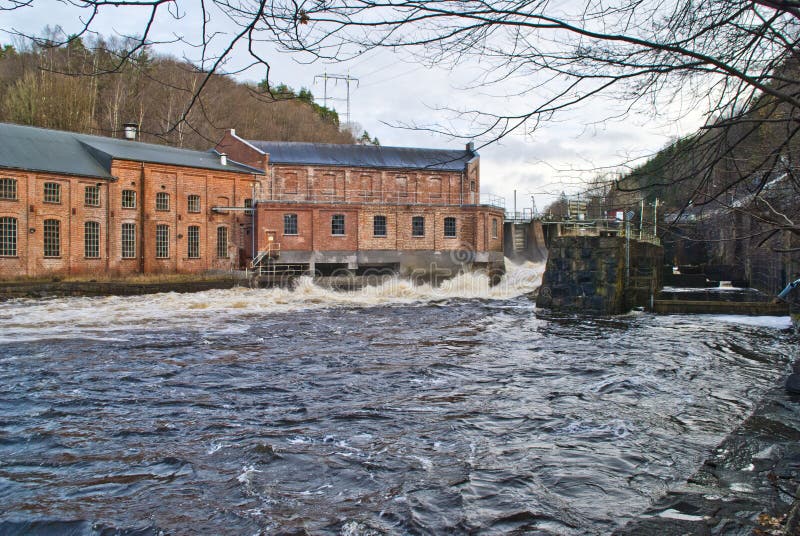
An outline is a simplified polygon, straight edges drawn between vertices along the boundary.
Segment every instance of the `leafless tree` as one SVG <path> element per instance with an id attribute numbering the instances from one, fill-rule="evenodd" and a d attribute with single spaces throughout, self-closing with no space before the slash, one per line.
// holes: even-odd
<path id="1" fill-rule="evenodd" d="M 350 60 L 376 49 L 404 50 L 426 63 L 483 70 L 480 85 L 513 89 L 531 104 L 521 113 L 495 113 L 480 109 L 458 111 L 481 127 L 461 135 L 492 141 L 514 132 L 533 132 L 544 122 L 557 118 L 560 113 L 599 97 L 614 98 L 621 106 L 620 116 L 643 108 L 668 119 L 696 109 L 706 115 L 706 131 L 688 139 L 691 150 L 676 152 L 676 160 L 663 162 L 663 172 L 642 181 L 641 173 L 619 183 L 619 189 L 681 188 L 686 204 L 732 203 L 743 191 L 757 199 L 789 154 L 797 151 L 800 126 L 800 48 L 800 0 L 591 0 L 585 3 L 538 0 L 203 0 L 195 12 L 172 0 L 67 0 L 81 17 L 82 27 L 66 40 L 92 33 L 99 17 L 108 10 L 135 9 L 146 13 L 140 32 L 106 72 L 118 69 L 145 47 L 157 43 L 152 30 L 166 18 L 199 20 L 194 34 L 173 36 L 194 48 L 201 74 L 189 100 L 172 120 L 173 128 L 188 120 L 206 88 L 234 54 L 248 54 L 252 63 L 269 67 L 264 46 L 278 46 L 308 60 Z M 793 233 L 800 233 L 796 217 L 761 205 L 765 219 Z M 6 1 L 5 9 L 27 9 L 39 1 Z M 796 196 L 800 189 L 793 175 L 788 184 Z"/>

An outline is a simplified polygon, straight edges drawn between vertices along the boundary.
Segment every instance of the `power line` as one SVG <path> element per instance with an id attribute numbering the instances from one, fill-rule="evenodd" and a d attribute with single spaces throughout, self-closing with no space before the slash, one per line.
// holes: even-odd
<path id="1" fill-rule="evenodd" d="M 359 84 L 359 79 L 353 77 L 348 73 L 347 75 L 335 74 L 324 73 L 320 75 L 315 75 L 314 82 L 319 78 L 323 79 L 324 83 L 323 105 L 327 109 L 328 94 L 327 90 L 328 86 L 328 80 L 334 80 L 337 85 L 339 80 L 345 81 L 346 86 L 346 91 L 347 95 L 346 100 L 346 111 L 345 116 L 346 120 L 346 124 L 350 124 L 350 86 L 351 82 L 356 82 L 357 88 Z"/>

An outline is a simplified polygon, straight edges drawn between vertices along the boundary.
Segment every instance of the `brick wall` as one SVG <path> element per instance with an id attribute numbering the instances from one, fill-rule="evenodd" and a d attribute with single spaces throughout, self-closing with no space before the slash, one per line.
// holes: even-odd
<path id="1" fill-rule="evenodd" d="M 247 143 L 236 135 L 234 130 L 228 130 L 215 148 L 218 152 L 226 154 L 233 161 L 253 167 L 257 169 L 266 171 L 268 166 L 269 156 L 264 154 Z"/>
<path id="2" fill-rule="evenodd" d="M 12 178 L 17 180 L 17 199 L 0 201 L 0 216 L 17 218 L 17 256 L 0 256 L 0 279 L 26 276 L 35 277 L 92 274 L 122 275 L 137 273 L 193 273 L 239 266 L 240 258 L 249 256 L 252 241 L 250 216 L 242 212 L 213 213 L 211 209 L 213 205 L 244 206 L 245 200 L 253 197 L 253 186 L 264 177 L 237 173 L 213 172 L 207 170 L 133 162 L 113 161 L 112 169 L 113 180 L 61 176 L 53 174 L 0 170 L 0 178 Z M 44 258 L 44 220 L 57 220 L 60 225 L 60 256 Z M 99 258 L 87 258 L 84 246 L 84 226 L 87 221 L 100 223 Z M 121 231 L 123 223 L 133 223 L 136 227 L 136 256 L 132 259 L 122 259 Z M 160 223 L 169 227 L 169 256 L 164 259 L 155 259 L 155 229 Z M 188 259 L 188 225 L 200 226 L 200 259 Z M 220 225 L 228 229 L 228 250 L 223 258 L 217 256 L 217 229 Z M 44 202 L 44 183 L 60 184 L 60 203 Z M 98 207 L 85 205 L 85 188 L 99 185 L 100 202 Z M 169 211 L 155 210 L 155 199 L 158 192 L 169 194 Z M 135 191 L 136 208 L 122 208 L 122 190 Z M 199 195 L 201 212 L 193 214 L 188 211 L 189 194 Z"/>
<path id="3" fill-rule="evenodd" d="M 272 164 L 269 168 L 271 187 L 267 187 L 267 199 L 291 201 L 345 201 L 351 203 L 391 203 L 462 204 L 462 182 L 463 184 L 463 204 L 474 203 L 468 199 L 478 198 L 469 194 L 470 182 L 462 178 L 462 173 L 441 171 L 390 170 L 370 168 Z M 473 166 L 476 178 L 478 166 Z"/>
<path id="4" fill-rule="evenodd" d="M 280 203 L 269 202 L 258 204 L 257 228 L 258 250 L 264 250 L 267 246 L 267 237 L 272 232 L 282 251 L 354 251 L 361 250 L 438 251 L 465 249 L 473 251 L 502 251 L 502 210 L 485 207 L 387 205 L 355 205 Z M 345 236 L 332 236 L 331 221 L 333 214 L 345 215 Z M 298 223 L 297 235 L 284 235 L 284 218 L 285 214 L 296 214 Z M 386 216 L 386 236 L 377 238 L 374 234 L 374 216 Z M 446 217 L 456 218 L 456 237 L 452 238 L 443 236 Z M 424 236 L 413 236 L 412 220 L 415 216 L 424 218 Z M 492 234 L 492 219 L 497 221 L 497 236 Z"/>

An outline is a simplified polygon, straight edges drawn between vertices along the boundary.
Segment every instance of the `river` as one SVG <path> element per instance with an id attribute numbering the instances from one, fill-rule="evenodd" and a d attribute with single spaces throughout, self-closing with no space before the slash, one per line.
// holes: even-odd
<path id="1" fill-rule="evenodd" d="M 129 297 L 12 300 L 0 305 L 0 533 L 147 534 L 424 534 L 536 532 L 546 534 L 608 533 L 634 517 L 672 485 L 684 481 L 723 437 L 745 418 L 762 393 L 773 386 L 797 351 L 783 331 L 789 319 L 709 316 L 658 316 L 642 313 L 606 318 L 549 315 L 537 310 L 528 293 L 539 285 L 542 266 L 514 267 L 500 286 L 490 288 L 485 277 L 467 275 L 436 288 L 395 280 L 357 292 L 331 292 L 303 279 L 294 291 L 242 289 Z"/>

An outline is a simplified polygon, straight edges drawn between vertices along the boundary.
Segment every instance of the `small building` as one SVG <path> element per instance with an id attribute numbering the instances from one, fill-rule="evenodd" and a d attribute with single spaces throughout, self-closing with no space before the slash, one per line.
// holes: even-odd
<path id="1" fill-rule="evenodd" d="M 479 156 L 470 143 L 464 150 L 451 150 L 244 140 L 231 129 L 215 148 L 248 165 L 265 170 L 266 179 L 256 196 L 255 221 L 257 254 L 255 264 L 265 266 L 278 273 L 283 269 L 297 269 L 327 273 L 337 269 L 363 271 L 367 269 L 389 269 L 404 274 L 460 271 L 465 268 L 503 269 L 503 210 L 501 203 L 481 202 Z"/>
<path id="2" fill-rule="evenodd" d="M 192 273 L 239 268 L 252 256 L 252 211 L 229 209 L 251 205 L 255 192 L 263 189 L 264 167 L 255 168 L 234 162 L 213 151 L 205 152 L 40 128 L 0 123 L 0 278 L 90 274 L 127 275 L 131 274 Z"/>

